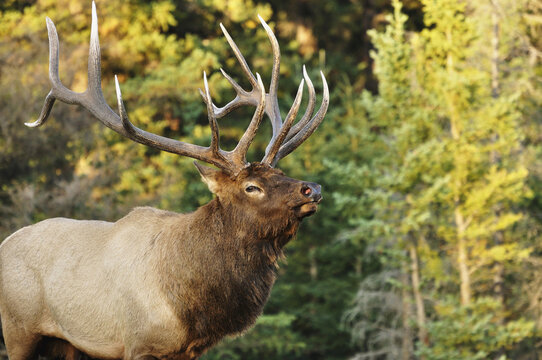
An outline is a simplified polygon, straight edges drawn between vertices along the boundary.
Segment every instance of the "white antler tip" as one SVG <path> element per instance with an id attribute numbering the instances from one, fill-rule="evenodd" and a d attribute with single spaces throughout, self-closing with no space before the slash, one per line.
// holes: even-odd
<path id="1" fill-rule="evenodd" d="M 272 32 L 272 31 L 266 21 L 259 15 L 258 16 L 258 17 L 262 25 L 266 30 L 268 32 Z"/>
<path id="2" fill-rule="evenodd" d="M 25 122 L 24 125 L 31 128 L 36 127 L 39 125 L 39 121 L 38 120 L 34 122 Z"/>
<path id="3" fill-rule="evenodd" d="M 48 17 L 46 17 L 46 25 L 49 32 L 51 32 L 56 33 L 56 29 L 53 21 Z"/>
<path id="4" fill-rule="evenodd" d="M 97 16 L 96 5 L 94 1 L 92 1 L 92 16 L 93 18 Z"/>
<path id="5" fill-rule="evenodd" d="M 227 39 L 229 36 L 229 34 L 225 27 L 221 22 L 219 25 L 223 33 L 226 37 Z"/>
<path id="6" fill-rule="evenodd" d="M 206 96 L 206 98 L 207 102 L 211 102 L 210 90 L 209 89 L 208 83 L 207 76 L 205 71 L 203 71 L 204 84 L 204 88 Z"/>
<path id="7" fill-rule="evenodd" d="M 262 79 L 259 73 L 257 71 L 256 73 L 257 81 L 261 89 L 265 92 L 265 90 Z"/>
<path id="8" fill-rule="evenodd" d="M 119 83 L 117 75 L 114 76 L 115 81 L 115 85 L 116 89 L 117 97 L 120 99 L 122 95 L 121 94 L 120 86 Z"/>
<path id="9" fill-rule="evenodd" d="M 322 79 L 323 83 L 326 84 L 327 84 L 327 82 L 324 74 L 323 71 L 320 71 L 320 72 Z"/>
<path id="10" fill-rule="evenodd" d="M 91 32 L 91 47 L 93 42 L 94 44 L 95 42 L 94 46 L 99 47 L 98 38 L 98 21 L 96 7 L 94 0 L 92 3 L 92 11 Z"/>
<path id="11" fill-rule="evenodd" d="M 328 97 L 329 95 L 329 90 L 327 82 L 325 77 L 323 71 L 320 71 L 322 79 L 324 94 L 324 98 Z"/>
<path id="12" fill-rule="evenodd" d="M 262 18 L 260 14 L 257 15 L 257 16 L 261 23 L 267 25 L 265 20 Z"/>
<path id="13" fill-rule="evenodd" d="M 307 66 L 303 65 L 303 75 L 304 79 L 307 83 L 307 85 L 309 89 L 309 93 L 313 93 L 314 95 L 314 89 L 312 81 L 309 76 L 307 72 L 306 67 Z"/>

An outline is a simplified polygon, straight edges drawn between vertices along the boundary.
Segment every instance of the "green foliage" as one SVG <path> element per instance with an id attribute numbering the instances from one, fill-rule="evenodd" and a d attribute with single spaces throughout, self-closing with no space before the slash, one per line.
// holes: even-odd
<path id="1" fill-rule="evenodd" d="M 367 164 L 346 165 L 335 171 L 350 186 L 336 191 L 335 197 L 348 206 L 349 223 L 357 227 L 343 235 L 352 242 L 373 244 L 382 254 L 382 274 L 397 273 L 398 286 L 384 291 L 385 283 L 369 291 L 362 282 L 354 307 L 348 314 L 355 337 L 364 341 L 357 358 L 403 358 L 412 356 L 412 339 L 426 337 L 416 345 L 418 357 L 425 359 L 466 359 L 485 358 L 491 354 L 511 354 L 525 346 L 533 335 L 533 322 L 524 320 L 522 301 L 506 303 L 494 288 L 516 287 L 504 279 L 498 284 L 495 279 L 521 272 L 521 262 L 535 259 L 532 243 L 514 235 L 515 229 L 522 228 L 530 220 L 521 207 L 534 195 L 527 185 L 529 179 L 528 162 L 522 161 L 522 142 L 526 135 L 522 124 L 524 113 L 521 92 L 512 81 L 526 75 L 500 64 L 508 70 L 495 74 L 490 40 L 491 8 L 475 12 L 467 2 L 454 0 L 422 1 L 426 28 L 418 33 L 406 33 L 406 19 L 400 1 L 393 1 L 394 11 L 385 30 L 369 32 L 375 47 L 374 58 L 379 90 L 377 96 L 366 92 L 360 98 L 370 123 L 359 131 L 376 131 L 376 137 L 363 148 L 374 154 Z M 513 50 L 518 39 L 503 35 L 507 46 L 499 49 L 500 58 L 508 64 L 522 62 L 522 56 Z M 442 313 L 437 305 L 431 306 L 424 299 L 432 299 L 434 304 L 441 304 L 443 299 L 453 299 L 450 312 Z M 503 28 L 517 23 L 516 14 L 501 16 L 498 20 Z M 496 337 L 479 345 L 483 331 Z M 377 295 L 376 309 L 367 308 L 372 295 Z M 499 309 L 491 316 L 488 301 Z M 389 282 L 389 277 L 375 275 L 371 278 Z M 403 299 L 392 303 L 384 301 L 382 297 Z M 383 315 L 377 318 L 368 316 L 372 311 Z M 499 83 L 498 94 L 492 84 Z M 350 198 L 352 192 L 362 196 Z"/>
<path id="2" fill-rule="evenodd" d="M 294 358 L 301 355 L 306 346 L 299 334 L 292 330 L 292 324 L 296 317 L 285 313 L 278 313 L 274 315 L 264 315 L 259 318 L 254 328 L 244 336 L 235 340 L 228 340 L 202 357 L 202 359 L 210 360 L 227 359 L 237 360 L 246 359 L 258 359 L 263 354 L 270 359 L 275 359 Z"/>
<path id="3" fill-rule="evenodd" d="M 496 358 L 495 349 L 512 349 L 525 339 L 534 335 L 534 322 L 530 320 L 520 319 L 501 324 L 500 314 L 505 310 L 499 302 L 492 298 L 483 297 L 477 299 L 474 303 L 468 306 L 462 306 L 453 301 L 444 301 L 434 307 L 439 320 L 431 322 L 428 326 L 434 345 L 429 347 L 421 343 L 416 355 L 431 360 L 470 360 Z M 507 356 L 500 356 L 499 360 L 506 360 Z"/>

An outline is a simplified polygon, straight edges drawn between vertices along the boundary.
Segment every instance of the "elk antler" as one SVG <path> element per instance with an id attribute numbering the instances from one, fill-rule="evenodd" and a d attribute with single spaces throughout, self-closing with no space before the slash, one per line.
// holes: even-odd
<path id="1" fill-rule="evenodd" d="M 316 115 L 312 117 L 315 106 L 315 91 L 312 82 L 308 76 L 304 65 L 303 68 L 303 76 L 294 102 L 284 121 L 282 121 L 278 104 L 277 94 L 280 65 L 280 51 L 277 39 L 265 21 L 258 15 L 260 21 L 266 32 L 272 47 L 273 55 L 273 66 L 270 86 L 267 94 L 258 85 L 255 77 L 241 52 L 223 25 L 220 26 L 238 61 L 243 71 L 247 77 L 252 87 L 252 91 L 246 91 L 221 68 L 222 74 L 230 83 L 236 92 L 236 97 L 223 107 L 212 106 L 216 118 L 222 117 L 238 107 L 245 105 L 258 106 L 262 91 L 264 92 L 266 101 L 265 112 L 271 120 L 273 134 L 262 162 L 274 167 L 278 161 L 293 151 L 313 133 L 323 120 L 329 104 L 329 91 L 324 74 L 321 72 L 324 93 L 321 106 Z M 300 106 L 304 80 L 306 80 L 309 91 L 309 100 L 307 108 L 301 120 L 292 127 Z M 205 101 L 207 101 L 205 95 L 200 91 Z"/>
<path id="2" fill-rule="evenodd" d="M 308 83 L 310 96 L 309 107 L 303 118 L 292 128 L 293 122 L 300 106 L 303 82 L 301 82 L 295 101 L 284 123 L 281 121 L 276 94 L 280 56 L 276 39 L 265 22 L 260 18 L 272 43 L 275 56 L 270 94 L 265 94 L 265 89 L 259 74 L 253 75 L 234 42 L 221 24 L 221 27 L 241 64 L 245 73 L 250 74 L 249 79 L 253 88 L 250 93 L 245 92 L 240 86 L 223 71 L 221 71 L 234 87 L 238 95 L 232 102 L 220 109 L 213 105 L 204 71 L 204 92 L 200 91 L 207 106 L 209 122 L 212 134 L 210 147 L 204 147 L 172 139 L 144 131 L 136 127 L 129 121 L 124 105 L 118 80 L 115 76 L 119 115 L 114 112 L 105 101 L 101 88 L 101 68 L 96 7 L 93 0 L 92 7 L 92 20 L 88 67 L 88 87 L 85 92 L 77 93 L 66 88 L 59 79 L 59 43 L 57 31 L 51 19 L 46 18 L 49 40 L 49 73 L 52 89 L 46 97 L 40 116 L 34 123 L 24 123 L 30 127 L 37 127 L 46 122 L 56 99 L 65 103 L 81 105 L 88 110 L 102 123 L 116 132 L 136 142 L 165 151 L 193 158 L 210 163 L 231 174 L 236 174 L 247 165 L 246 154 L 265 113 L 269 114 L 273 124 L 273 137 L 268 147 L 263 162 L 272 165 L 292 151 L 311 134 L 323 119 L 329 100 L 327 85 L 322 73 L 324 85 L 324 98 L 321 108 L 312 120 L 308 121 L 314 108 L 314 89 L 304 69 L 304 76 Z M 245 104 L 256 105 L 256 110 L 250 123 L 235 149 L 229 152 L 220 149 L 218 125 L 216 119 L 225 115 L 235 108 Z"/>

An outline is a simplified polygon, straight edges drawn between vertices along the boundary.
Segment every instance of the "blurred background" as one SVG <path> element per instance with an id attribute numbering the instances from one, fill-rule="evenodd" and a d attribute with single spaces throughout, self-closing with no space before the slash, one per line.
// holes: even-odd
<path id="1" fill-rule="evenodd" d="M 322 184 L 324 200 L 317 215 L 305 220 L 296 239 L 288 245 L 271 298 L 256 326 L 241 338 L 226 341 L 205 355 L 203 359 L 445 359 L 538 359 L 542 357 L 542 169 L 541 102 L 542 0 L 362 0 L 310 1 L 206 0 L 98 1 L 104 94 L 115 109 L 114 74 L 118 74 L 131 122 L 148 131 L 206 146 L 211 139 L 205 109 L 197 89 L 202 87 L 202 71 L 210 75 L 210 87 L 215 103 L 223 105 L 235 95 L 218 70 L 222 67 L 247 89 L 248 84 L 218 26 L 222 21 L 253 68 L 268 85 L 272 62 L 271 49 L 256 14 L 267 20 L 279 39 L 282 55 L 279 101 L 283 112 L 289 110 L 305 64 L 321 98 L 320 69 L 325 73 L 331 89 L 331 102 L 326 120 L 307 142 L 278 164 L 289 176 Z M 48 122 L 38 130 L 25 127 L 22 123 L 36 120 L 48 90 L 48 45 L 45 15 L 55 21 L 60 37 L 60 75 L 64 84 L 76 91 L 85 90 L 91 5 L 89 0 L 5 0 L 0 3 L 0 240 L 24 226 L 55 216 L 116 221 L 135 206 L 148 205 L 179 212 L 192 211 L 212 198 L 189 159 L 164 153 L 130 142 L 108 129 L 78 107 L 57 103 Z M 240 109 L 220 121 L 222 147 L 231 150 L 248 124 L 253 109 Z M 271 133 L 268 122 L 261 129 L 248 157 L 252 161 L 260 160 Z"/>

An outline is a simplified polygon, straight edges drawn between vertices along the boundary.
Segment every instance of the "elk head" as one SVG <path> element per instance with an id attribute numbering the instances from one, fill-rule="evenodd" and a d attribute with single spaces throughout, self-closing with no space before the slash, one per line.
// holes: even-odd
<path id="1" fill-rule="evenodd" d="M 300 219 L 313 214 L 316 210 L 316 205 L 322 200 L 321 189 L 319 184 L 300 181 L 285 176 L 283 172 L 259 163 L 251 164 L 240 172 L 234 179 L 221 171 L 203 166 L 195 162 L 203 180 L 212 192 L 225 203 L 239 203 L 245 206 L 248 213 L 252 213 L 259 217 L 268 219 L 278 212 L 285 210 L 290 211 L 292 216 Z"/>
<path id="2" fill-rule="evenodd" d="M 278 161 L 293 151 L 311 135 L 323 120 L 329 103 L 329 93 L 325 77 L 321 72 L 324 93 L 320 109 L 315 113 L 315 89 L 303 66 L 303 75 L 294 102 L 285 119 L 280 118 L 277 95 L 280 60 L 280 52 L 278 42 L 272 31 L 263 19 L 259 17 L 272 46 L 274 61 L 269 89 L 267 93 L 259 74 L 254 75 L 236 44 L 221 23 L 220 26 L 252 88 L 247 92 L 221 68 L 222 75 L 232 84 L 237 96 L 222 108 L 213 105 L 205 71 L 203 75 L 204 90 L 199 90 L 207 107 L 209 124 L 212 131 L 211 143 L 208 148 L 168 138 L 139 129 L 129 121 L 124 105 L 118 80 L 115 75 L 115 81 L 119 116 L 106 104 L 101 88 L 101 71 L 96 6 L 92 2 L 92 23 L 88 67 L 88 87 L 85 92 L 77 93 L 66 88 L 59 79 L 59 42 L 55 26 L 50 19 L 46 18 L 49 38 L 50 56 L 49 72 L 52 88 L 47 96 L 39 118 L 35 122 L 24 124 L 30 127 L 40 126 L 47 120 L 55 100 L 83 106 L 107 127 L 136 142 L 168 152 L 190 157 L 216 166 L 218 170 L 195 163 L 204 181 L 223 204 L 240 204 L 236 209 L 246 216 L 270 221 L 280 214 L 292 221 L 301 219 L 314 213 L 322 197 L 319 185 L 288 178 L 281 171 L 274 168 Z M 256 106 L 252 120 L 233 151 L 223 151 L 219 145 L 219 130 L 217 119 L 244 105 Z M 248 149 L 265 114 L 269 117 L 272 125 L 272 137 L 260 162 L 250 164 L 246 159 Z M 306 111 L 300 120 L 294 123 L 300 107 L 305 81 L 308 87 L 309 99 Z"/>

